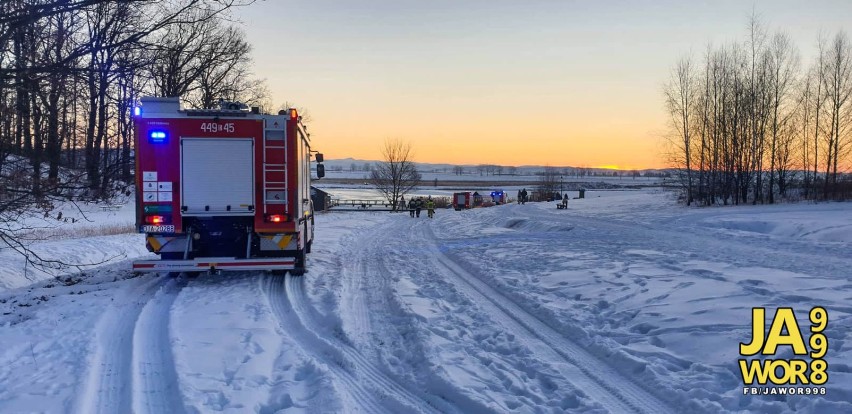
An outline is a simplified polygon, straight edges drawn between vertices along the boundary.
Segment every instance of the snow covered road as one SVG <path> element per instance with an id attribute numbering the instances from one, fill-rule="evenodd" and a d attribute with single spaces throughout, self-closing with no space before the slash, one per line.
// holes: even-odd
<path id="1" fill-rule="evenodd" d="M 168 317 L 168 307 L 163 307 L 160 300 L 153 300 L 163 289 L 174 290 L 176 281 L 167 279 L 150 279 L 129 289 L 124 289 L 105 310 L 94 332 L 94 345 L 88 365 L 89 371 L 79 397 L 77 409 L 81 412 L 103 413 L 130 412 L 132 407 L 138 411 L 140 407 L 131 405 L 135 399 L 142 408 L 149 408 L 145 400 L 151 393 L 133 391 L 156 386 L 158 382 L 174 387 L 174 365 L 152 357 L 151 353 L 169 351 L 170 347 L 164 348 L 157 343 L 167 326 L 168 319 L 150 321 L 152 310 L 157 309 L 160 317 Z M 160 377 L 149 381 L 151 371 L 172 370 L 171 375 L 167 378 Z M 134 352 L 134 348 L 144 352 L 141 356 Z M 136 342 L 137 337 L 149 343 Z M 140 317 L 147 310 L 144 320 Z M 168 297 L 175 296 L 169 292 Z M 165 327 L 160 324 L 166 322 Z"/>
<path id="2" fill-rule="evenodd" d="M 852 224 L 852 205 L 840 204 L 691 209 L 673 206 L 665 194 L 650 192 L 614 192 L 603 197 L 571 201 L 568 211 L 556 210 L 553 204 L 535 203 L 462 211 L 438 211 L 435 220 L 383 213 L 334 213 L 317 217 L 317 238 L 305 278 L 248 273 L 175 279 L 129 275 L 127 262 L 107 265 L 62 283 L 52 280 L 0 292 L 0 412 L 234 412 L 438 412 L 461 413 L 498 412 L 847 412 L 852 410 L 852 359 L 851 254 L 852 237 L 842 231 Z M 739 344 L 750 339 L 750 308 L 792 306 L 797 312 L 821 305 L 830 313 L 827 396 L 744 396 L 737 363 Z M 20 286 L 11 267 L 2 269 L 9 286 Z"/>

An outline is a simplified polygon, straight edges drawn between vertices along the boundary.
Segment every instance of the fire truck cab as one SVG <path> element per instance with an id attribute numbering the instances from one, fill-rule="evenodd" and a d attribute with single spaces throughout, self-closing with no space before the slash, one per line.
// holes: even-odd
<path id="1" fill-rule="evenodd" d="M 146 235 L 147 248 L 160 256 L 160 260 L 141 260 L 133 263 L 134 272 L 178 272 L 268 270 L 303 274 L 306 268 L 306 255 L 310 252 L 314 236 L 314 213 L 310 195 L 312 154 L 309 137 L 296 110 L 281 111 L 278 115 L 262 114 L 241 104 L 224 102 L 219 110 L 181 110 L 178 98 L 150 98 L 143 98 L 135 113 L 137 230 Z M 316 154 L 317 179 L 323 177 L 322 154 Z"/>
<path id="2" fill-rule="evenodd" d="M 502 190 L 495 190 L 490 193 L 493 202 L 497 205 L 501 205 L 506 203 L 508 198 L 508 194 Z"/>

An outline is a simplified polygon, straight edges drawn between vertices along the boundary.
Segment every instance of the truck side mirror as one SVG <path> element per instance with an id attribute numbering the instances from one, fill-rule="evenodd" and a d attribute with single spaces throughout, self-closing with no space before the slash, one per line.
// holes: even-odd
<path id="1" fill-rule="evenodd" d="M 316 162 L 318 163 L 322 163 L 324 158 L 322 153 L 316 153 L 315 158 Z"/>
<path id="2" fill-rule="evenodd" d="M 316 167 L 317 171 L 317 178 L 319 179 L 324 177 L 325 176 L 324 165 L 320 164 L 319 163 Z"/>

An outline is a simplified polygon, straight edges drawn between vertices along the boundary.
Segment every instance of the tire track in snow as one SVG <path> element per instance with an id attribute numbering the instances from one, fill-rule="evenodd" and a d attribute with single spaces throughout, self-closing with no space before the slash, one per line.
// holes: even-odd
<path id="1" fill-rule="evenodd" d="M 332 335 L 321 335 L 322 328 L 314 314 L 314 310 L 305 296 L 303 278 L 299 277 L 292 277 L 288 274 L 285 281 L 286 292 L 294 313 L 302 323 L 305 329 L 309 331 L 325 344 L 334 348 L 340 357 L 341 366 L 349 368 L 347 371 L 352 375 L 375 396 L 387 403 L 384 408 L 394 412 L 408 412 L 423 411 L 418 408 L 425 404 L 394 381 L 388 378 L 381 372 L 363 355 L 351 345 Z"/>
<path id="2" fill-rule="evenodd" d="M 186 281 L 169 279 L 156 294 L 145 306 L 139 316 L 133 336 L 133 409 L 136 414 L 149 413 L 184 413 L 185 409 L 179 387 L 177 373 L 175 369 L 169 332 L 171 308 L 182 287 L 186 285 Z"/>
<path id="3" fill-rule="evenodd" d="M 440 412 L 433 407 L 431 399 L 426 396 L 412 390 L 390 377 L 353 346 L 343 341 L 334 335 L 328 335 L 324 339 L 330 344 L 340 350 L 343 356 L 348 360 L 361 380 L 368 380 L 368 385 L 384 399 L 388 398 L 394 412 L 399 412 L 401 408 L 406 412 L 423 412 L 427 413 Z M 316 333 L 319 329 L 311 329 L 311 326 L 322 327 L 317 322 L 318 316 L 305 296 L 303 278 L 299 277 L 292 277 L 288 275 L 286 282 L 287 293 L 294 310 L 308 329 Z"/>
<path id="4" fill-rule="evenodd" d="M 347 409 L 368 412 L 389 412 L 373 396 L 371 392 L 363 388 L 358 379 L 346 370 L 346 362 L 338 350 L 325 343 L 315 334 L 304 327 L 296 314 L 288 298 L 288 292 L 285 284 L 287 276 L 274 275 L 268 276 L 261 280 L 261 289 L 265 294 L 272 310 L 282 329 L 293 337 L 302 347 L 307 354 L 312 356 L 319 363 L 326 366 L 342 386 L 339 391 Z"/>
<path id="5" fill-rule="evenodd" d="M 375 275 L 370 272 L 367 264 L 364 260 L 359 248 L 363 246 L 358 243 L 353 243 L 354 249 L 344 253 L 351 259 L 349 263 L 355 266 L 343 266 L 341 270 L 342 275 L 342 296 L 341 305 L 345 306 L 345 312 L 340 312 L 341 320 L 347 322 L 351 329 L 346 333 L 353 336 L 355 343 L 362 341 L 369 342 L 368 336 L 372 331 L 367 302 L 367 284 L 376 285 Z M 367 236 L 363 240 L 372 241 L 373 237 Z M 354 267 L 355 271 L 350 270 Z"/>
<path id="6" fill-rule="evenodd" d="M 345 252 L 349 266 L 343 266 L 342 273 L 344 290 L 342 303 L 346 308 L 340 309 L 341 317 L 348 317 L 356 339 L 368 344 L 403 342 L 405 352 L 423 352 L 420 343 L 414 342 L 411 336 L 395 332 L 400 323 L 407 323 L 402 329 L 411 329 L 413 321 L 401 320 L 407 312 L 404 308 L 403 301 L 396 295 L 394 284 L 399 280 L 393 276 L 406 273 L 390 269 L 388 263 L 393 253 L 403 255 L 397 250 L 409 248 L 408 244 L 400 243 L 400 236 L 412 233 L 412 222 L 404 219 L 388 222 L 389 226 L 381 226 L 358 236 L 360 242 L 351 244 L 352 248 Z M 462 392 L 429 363 L 425 366 L 407 365 L 411 371 L 417 370 L 417 386 L 423 389 L 425 396 L 432 406 L 443 412 L 487 412 L 491 409 Z M 376 351 L 370 356 L 380 363 L 380 351 Z M 390 375 L 394 376 L 387 367 L 382 367 Z M 377 316 L 376 324 L 370 321 Z"/>
<path id="7" fill-rule="evenodd" d="M 510 299 L 465 270 L 451 258 L 440 251 L 436 244 L 436 239 L 430 225 L 425 227 L 423 239 L 431 241 L 423 244 L 432 252 L 433 260 L 438 268 L 442 268 L 457 281 L 456 285 L 489 312 L 511 332 L 519 337 L 525 337 L 529 347 L 535 354 L 561 372 L 565 378 L 611 412 L 622 413 L 632 413 L 639 412 L 651 414 L 676 412 L 665 403 L 647 392 L 608 365 L 525 310 Z"/>
<path id="8" fill-rule="evenodd" d="M 270 305 L 282 328 L 297 340 L 305 351 L 309 353 L 320 363 L 327 366 L 341 385 L 340 392 L 345 395 L 349 410 L 368 412 L 437 412 L 422 399 L 385 375 L 350 345 L 331 335 L 321 335 L 304 294 L 302 277 L 293 277 L 289 275 L 285 276 L 267 276 L 262 282 L 262 288 L 269 300 Z"/>
<path id="9" fill-rule="evenodd" d="M 94 336 L 94 348 L 89 364 L 89 369 L 76 406 L 78 412 L 95 413 L 131 413 L 134 398 L 133 385 L 135 334 L 140 316 L 157 292 L 176 281 L 155 276 L 149 280 L 141 282 L 135 286 L 124 290 L 116 296 L 112 305 L 105 310 L 95 329 Z"/>

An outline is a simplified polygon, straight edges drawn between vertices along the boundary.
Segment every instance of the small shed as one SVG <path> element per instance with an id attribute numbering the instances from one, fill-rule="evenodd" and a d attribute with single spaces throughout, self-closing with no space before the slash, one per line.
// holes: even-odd
<path id="1" fill-rule="evenodd" d="M 325 211 L 331 207 L 331 195 L 328 193 L 316 187 L 312 186 L 310 188 L 311 199 L 315 211 Z"/>

